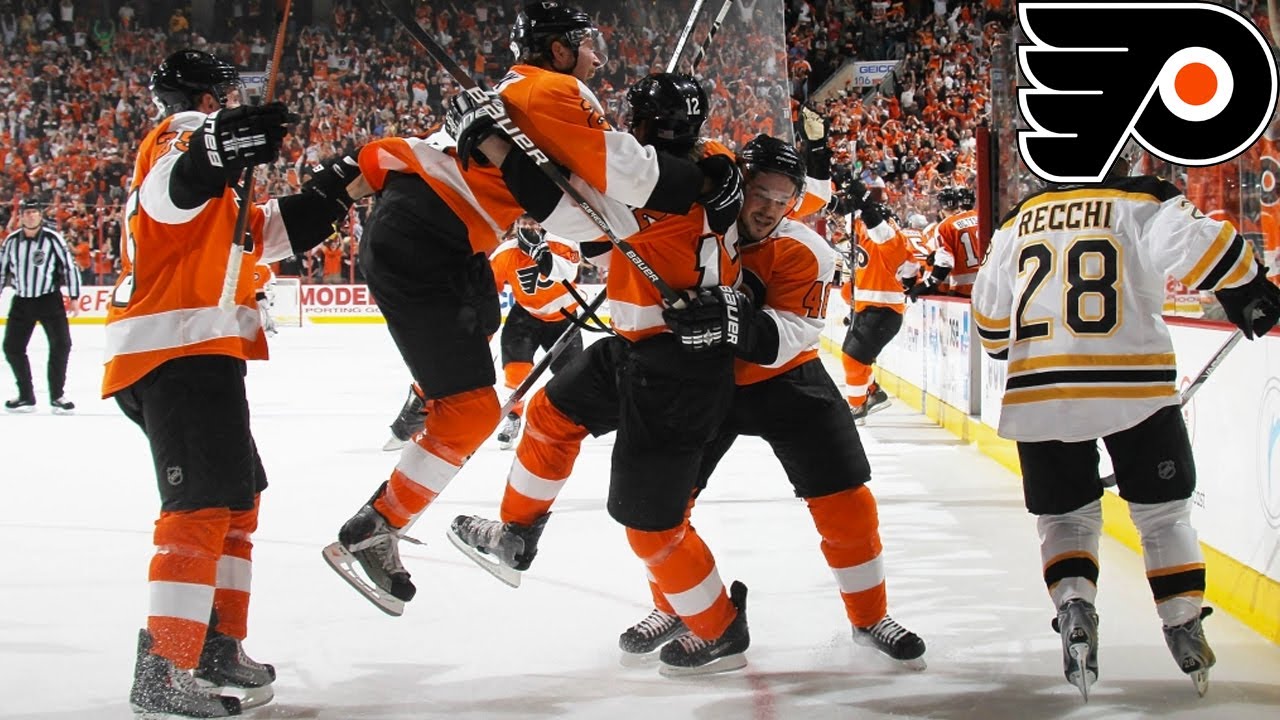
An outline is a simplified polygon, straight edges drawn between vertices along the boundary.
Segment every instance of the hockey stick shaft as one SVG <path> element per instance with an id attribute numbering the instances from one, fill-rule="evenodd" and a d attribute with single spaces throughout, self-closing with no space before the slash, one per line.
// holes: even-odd
<path id="1" fill-rule="evenodd" d="M 1185 406 L 1204 384 L 1207 380 L 1244 336 L 1242 330 L 1236 329 L 1223 343 L 1208 361 L 1188 387 L 1181 393 L 1180 406 Z M 1100 479 L 1105 487 L 1115 486 L 1116 478 L 1114 472 Z"/>
<path id="2" fill-rule="evenodd" d="M 713 41 L 729 11 L 733 3 L 733 0 L 724 0 L 722 5 L 710 27 L 707 36 L 699 46 L 691 62 L 690 72 L 695 72 L 699 64 L 708 52 Z M 676 58 L 673 58 L 673 64 Z M 676 50 L 678 55 L 679 49 Z"/>
<path id="3" fill-rule="evenodd" d="M 236 191 L 239 203 L 223 286 L 219 301 L 219 307 L 224 310 L 232 310 L 236 304 L 236 291 L 238 286 L 246 244 L 245 238 L 255 185 L 254 166 L 244 169 L 244 176 Z M 263 103 L 269 103 L 274 99 L 276 83 L 282 58 L 288 20 L 291 9 L 291 0 L 285 0 L 283 12 L 277 32 Z"/>
<path id="4" fill-rule="evenodd" d="M 666 68 L 666 73 L 672 73 L 676 71 L 679 58 L 696 22 L 698 16 L 705 0 L 696 0 L 692 8 L 688 19 L 683 29 L 675 47 L 671 58 Z"/>
<path id="5" fill-rule="evenodd" d="M 393 7 L 392 0 L 381 0 L 382 5 L 414 40 L 453 77 L 454 81 L 479 103 L 487 107 L 497 126 L 507 134 L 513 144 L 522 151 L 576 204 L 613 244 L 657 289 L 667 304 L 676 307 L 684 307 L 685 298 L 672 289 L 647 263 L 630 244 L 618 236 L 610 227 L 604 218 L 569 181 L 552 162 L 500 107 L 490 103 L 472 77 L 427 33 L 419 26 L 414 18 Z"/>
<path id="6" fill-rule="evenodd" d="M 502 406 L 499 417 L 505 417 L 518 404 L 522 401 L 539 378 L 564 351 L 581 331 L 580 327 L 572 323 L 553 344 L 520 384 L 514 389 Z M 606 294 L 602 288 L 600 292 L 584 310 L 588 315 L 593 314 L 603 303 L 606 298 Z"/>

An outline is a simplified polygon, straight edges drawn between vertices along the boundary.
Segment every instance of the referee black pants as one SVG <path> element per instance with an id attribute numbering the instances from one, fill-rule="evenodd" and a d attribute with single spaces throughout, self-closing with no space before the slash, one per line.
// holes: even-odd
<path id="1" fill-rule="evenodd" d="M 49 347 L 47 371 L 48 386 L 51 400 L 59 398 L 63 395 L 71 343 L 70 331 L 61 293 L 55 292 L 31 298 L 14 297 L 10 307 L 4 334 L 3 347 L 5 358 L 12 369 L 20 397 L 35 400 L 30 363 L 26 351 L 36 323 L 42 324 Z"/>

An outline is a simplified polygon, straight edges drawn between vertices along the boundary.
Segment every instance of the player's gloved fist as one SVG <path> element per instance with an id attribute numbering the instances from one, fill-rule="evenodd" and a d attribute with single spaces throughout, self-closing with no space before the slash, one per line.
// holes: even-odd
<path id="1" fill-rule="evenodd" d="M 347 186 L 361 173 L 358 163 L 351 155 L 327 158 L 311 168 L 312 176 L 300 189 L 304 192 L 313 192 L 335 204 L 335 213 L 345 213 L 354 202 L 347 190 Z"/>
<path id="2" fill-rule="evenodd" d="M 704 207 L 709 227 L 718 234 L 724 234 L 735 223 L 743 203 L 743 179 L 737 166 L 727 155 L 713 154 L 697 162 L 711 188 L 696 201 Z"/>
<path id="3" fill-rule="evenodd" d="M 851 213 L 863 210 L 870 204 L 870 191 L 865 184 L 856 178 L 852 178 L 844 187 L 842 191 L 843 198 L 845 201 L 847 210 Z"/>
<path id="4" fill-rule="evenodd" d="M 549 277 L 554 267 L 554 258 L 543 234 L 532 228 L 520 226 L 517 230 L 519 248 L 534 261 L 542 277 Z"/>
<path id="5" fill-rule="evenodd" d="M 202 175 L 220 173 L 227 183 L 235 183 L 246 168 L 275 161 L 279 156 L 280 148 L 290 125 L 299 122 L 299 116 L 290 112 L 282 102 L 274 102 L 259 106 L 245 106 L 219 110 L 209 115 L 201 127 L 191 135 L 188 152 Z"/>
<path id="6" fill-rule="evenodd" d="M 815 143 L 826 140 L 827 135 L 827 131 L 824 119 L 814 110 L 806 105 L 801 107 L 800 112 L 805 139 L 811 143 Z"/>
<path id="7" fill-rule="evenodd" d="M 918 301 L 921 296 L 935 294 L 937 290 L 938 279 L 933 275 L 929 275 L 911 285 L 906 291 L 907 298 L 913 303 Z"/>
<path id="8" fill-rule="evenodd" d="M 1267 269 L 1257 262 L 1255 277 L 1249 282 L 1238 287 L 1221 289 L 1215 292 L 1215 296 L 1222 305 L 1229 321 L 1241 329 L 1246 338 L 1251 340 L 1267 333 L 1280 321 L 1280 288 L 1269 281 L 1266 276 Z"/>
<path id="9" fill-rule="evenodd" d="M 682 308 L 668 308 L 663 311 L 663 316 L 668 326 L 679 339 L 683 349 L 691 351 L 704 351 L 720 346 L 729 346 L 735 349 L 745 346 L 747 327 L 745 315 L 751 308 L 749 299 L 736 289 L 726 286 L 703 288 Z"/>
<path id="10" fill-rule="evenodd" d="M 474 88 L 460 92 L 447 100 L 444 129 L 456 141 L 459 159 L 465 171 L 472 159 L 483 164 L 488 162 L 486 157 L 479 151 L 478 146 L 489 135 L 503 133 L 496 123 L 496 117 L 505 115 L 505 109 L 499 96 L 495 91 Z"/>

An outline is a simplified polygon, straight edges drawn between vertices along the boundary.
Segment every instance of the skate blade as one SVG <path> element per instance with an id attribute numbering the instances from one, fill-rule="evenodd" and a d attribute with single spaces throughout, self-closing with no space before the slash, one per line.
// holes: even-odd
<path id="1" fill-rule="evenodd" d="M 358 560 L 338 542 L 334 542 L 322 550 L 322 555 L 329 566 L 353 588 L 386 614 L 397 617 L 402 616 L 405 602 L 387 593 L 359 573 L 355 568 Z"/>
<path id="2" fill-rule="evenodd" d="M 401 450 L 406 445 L 408 441 L 399 439 L 393 436 L 386 441 L 382 447 L 382 450 L 387 452 Z"/>
<path id="3" fill-rule="evenodd" d="M 1209 673 L 1208 669 L 1203 669 L 1188 674 L 1194 685 L 1199 696 L 1203 698 L 1206 694 L 1209 686 Z"/>
<path id="4" fill-rule="evenodd" d="M 513 588 L 519 588 L 521 583 L 522 573 L 503 564 L 492 556 L 482 552 L 468 545 L 450 528 L 446 533 L 451 544 L 480 567 L 505 584 Z"/>
<path id="5" fill-rule="evenodd" d="M 665 677 L 688 677 L 729 672 L 743 668 L 748 664 L 744 653 L 737 653 L 721 657 L 707 664 L 695 667 L 682 667 L 669 665 L 661 662 L 658 673 Z"/>
<path id="6" fill-rule="evenodd" d="M 660 648 L 646 653 L 632 653 L 624 651 L 620 651 L 619 663 L 622 667 L 631 668 L 635 668 L 652 667 L 658 660 Z"/>
<path id="7" fill-rule="evenodd" d="M 1068 652 L 1074 663 L 1074 670 L 1067 673 L 1067 680 L 1079 690 L 1085 702 L 1089 701 L 1089 688 L 1096 680 L 1096 675 L 1086 669 L 1090 653 L 1088 643 L 1078 643 L 1069 646 Z"/>
<path id="8" fill-rule="evenodd" d="M 498 446 L 500 450 L 508 451 L 513 449 L 515 447 L 515 443 L 514 439 L 510 439 L 506 440 L 498 439 Z"/>
<path id="9" fill-rule="evenodd" d="M 67 416 L 76 414 L 76 411 L 73 409 L 68 410 L 68 409 L 55 408 L 52 410 L 52 414 L 57 415 Z"/>
<path id="10" fill-rule="evenodd" d="M 895 658 L 879 649 L 869 635 L 858 632 L 855 632 L 853 636 L 855 644 L 864 647 L 870 647 L 881 657 L 902 668 L 916 672 L 920 672 L 927 669 L 927 663 L 923 656 L 907 659 L 901 659 Z"/>
<path id="11" fill-rule="evenodd" d="M 5 408 L 5 411 L 12 414 L 30 414 L 35 412 L 36 408 L 33 406 L 27 406 L 15 409 Z"/>
<path id="12" fill-rule="evenodd" d="M 892 404 L 892 400 L 888 400 L 876 404 L 868 408 L 866 415 L 862 417 L 864 419 L 868 416 L 875 414 L 891 406 Z"/>
<path id="13" fill-rule="evenodd" d="M 271 684 L 254 688 L 230 686 L 222 686 L 214 685 L 203 680 L 196 679 L 197 684 L 207 689 L 214 694 L 235 697 L 240 701 L 240 707 L 242 711 L 264 706 L 274 699 L 274 691 Z"/>

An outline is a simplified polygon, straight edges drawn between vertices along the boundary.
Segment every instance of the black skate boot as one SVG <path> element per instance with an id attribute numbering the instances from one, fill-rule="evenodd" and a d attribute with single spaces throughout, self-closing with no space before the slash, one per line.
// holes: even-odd
<path id="1" fill-rule="evenodd" d="M 648 616 L 622 633 L 619 638 L 619 646 L 622 652 L 622 665 L 627 666 L 641 665 L 652 658 L 654 653 L 661 649 L 662 645 L 689 631 L 680 616 L 653 609 Z"/>
<path id="2" fill-rule="evenodd" d="M 1076 598 L 1066 602 L 1059 608 L 1058 615 L 1052 622 L 1053 629 L 1061 634 L 1063 651 L 1064 675 L 1069 682 L 1078 688 L 1087 703 L 1090 686 L 1096 682 L 1098 675 L 1098 617 L 1094 605 L 1082 599 Z"/>
<path id="3" fill-rule="evenodd" d="M 246 710 L 264 705 L 274 697 L 272 684 L 277 676 L 273 665 L 256 662 L 244 653 L 240 640 L 215 631 L 211 622 L 198 665 L 193 674 L 196 679 L 213 687 L 229 690 L 238 691 L 241 709 Z"/>
<path id="4" fill-rule="evenodd" d="M 385 481 L 370 500 L 350 519 L 344 524 L 339 533 L 339 541 L 326 547 L 323 554 L 330 566 L 358 591 L 386 613 L 395 616 L 403 615 L 404 604 L 414 597 L 416 590 L 400 559 L 398 548 L 399 541 L 406 538 L 373 507 L 373 503 L 386 487 Z M 364 572 L 364 577 L 354 571 L 353 564 L 358 562 Z"/>
<path id="5" fill-rule="evenodd" d="M 877 383 L 873 383 L 869 389 L 866 398 L 861 406 L 851 408 L 851 412 L 856 422 L 864 423 L 867 416 L 886 408 L 891 404 L 888 394 Z"/>
<path id="6" fill-rule="evenodd" d="M 511 411 L 507 416 L 497 434 L 497 439 L 500 449 L 505 450 L 510 450 L 514 447 L 520 431 L 522 421 L 521 416 Z"/>
<path id="7" fill-rule="evenodd" d="M 714 640 L 704 640 L 690 632 L 681 635 L 662 647 L 659 657 L 661 664 L 659 671 L 663 676 L 674 677 L 726 672 L 744 667 L 747 663 L 744 653 L 750 645 L 750 639 L 745 609 L 747 586 L 735 580 L 730 587 L 730 598 L 737 610 L 737 615 L 722 635 Z"/>
<path id="8" fill-rule="evenodd" d="M 902 662 L 904 666 L 914 670 L 924 670 L 926 666 L 923 656 L 926 650 L 926 644 L 920 637 L 906 629 L 886 614 L 881 620 L 866 628 L 853 627 L 853 640 L 860 645 L 873 647 L 893 659 Z"/>
<path id="9" fill-rule="evenodd" d="M 143 628 L 139 635 L 134 681 L 130 695 L 130 702 L 139 720 L 177 716 L 196 718 L 215 718 L 240 715 L 241 707 L 237 698 L 214 694 L 199 686 L 189 672 L 177 668 L 169 659 L 150 653 L 153 641 L 149 632 Z"/>
<path id="10" fill-rule="evenodd" d="M 56 415 L 70 415 L 74 414 L 76 405 L 64 395 L 63 395 L 51 400 L 52 412 Z"/>
<path id="11" fill-rule="evenodd" d="M 7 412 L 16 413 L 30 413 L 35 411 L 36 405 L 34 397 L 24 395 L 11 400 L 4 401 L 4 407 Z"/>
<path id="12" fill-rule="evenodd" d="M 530 526 L 489 520 L 476 516 L 456 516 L 448 532 L 448 536 L 453 545 L 484 569 L 509 586 L 519 588 L 522 573 L 529 568 L 537 553 L 537 545 L 551 512 L 539 516 Z"/>
<path id="13" fill-rule="evenodd" d="M 1203 697 L 1208 690 L 1209 670 L 1216 662 L 1216 658 L 1205 637 L 1202 623 L 1203 619 L 1212 614 L 1214 608 L 1202 607 L 1199 617 L 1178 626 L 1163 628 L 1166 643 L 1181 670 L 1191 678 L 1199 695 Z"/>
<path id="14" fill-rule="evenodd" d="M 384 451 L 400 450 L 415 434 L 423 429 L 425 420 L 425 414 L 423 410 L 425 402 L 415 386 L 411 385 L 408 395 L 397 417 L 390 426 L 392 436 L 383 446 Z"/>

